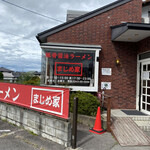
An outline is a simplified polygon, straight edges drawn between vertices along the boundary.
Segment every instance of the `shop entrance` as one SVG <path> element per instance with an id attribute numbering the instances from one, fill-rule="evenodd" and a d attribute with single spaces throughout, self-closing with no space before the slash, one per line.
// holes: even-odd
<path id="1" fill-rule="evenodd" d="M 150 115 L 150 60 L 142 62 L 141 63 L 141 84 L 140 88 L 141 92 L 140 99 L 141 97 L 141 103 L 140 108 L 141 106 L 141 111 L 145 113 Z"/>

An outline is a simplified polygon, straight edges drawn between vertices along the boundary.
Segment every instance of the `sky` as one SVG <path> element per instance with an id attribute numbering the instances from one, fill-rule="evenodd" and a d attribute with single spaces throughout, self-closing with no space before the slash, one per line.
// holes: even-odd
<path id="1" fill-rule="evenodd" d="M 37 40 L 36 37 L 37 34 L 60 24 L 66 21 L 66 16 L 67 10 L 91 11 L 113 2 L 117 0 L 0 0 L 0 67 L 4 67 L 11 70 L 16 71 L 41 71 L 41 49 Z M 25 10 L 13 5 L 17 5 L 24 8 L 38 13 L 48 17 L 43 17 L 39 15 Z M 14 3 L 9 5 L 9 2 Z M 49 19 L 53 17 L 55 19 Z"/>

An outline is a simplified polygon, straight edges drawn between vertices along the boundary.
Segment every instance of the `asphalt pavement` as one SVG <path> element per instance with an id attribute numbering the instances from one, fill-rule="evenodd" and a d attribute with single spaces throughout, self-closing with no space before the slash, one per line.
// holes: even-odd
<path id="1" fill-rule="evenodd" d="M 8 123 L 8 122 L 0 120 L 0 150 L 64 150 L 65 148 L 65 147 L 56 143 L 41 137 L 23 129 L 23 128 L 18 127 Z"/>
<path id="2" fill-rule="evenodd" d="M 72 150 L 72 147 L 66 148 L 63 146 L 34 134 L 19 127 L 13 125 L 5 121 L 0 120 L 0 150 Z M 111 134 L 107 132 L 101 135 L 99 135 L 89 132 L 89 127 L 85 126 L 81 124 L 78 124 L 77 143 L 77 150 L 150 150 L 150 146 L 145 146 L 125 147 L 121 147 Z M 146 132 L 149 136 L 150 136 L 150 132 Z"/>
<path id="3" fill-rule="evenodd" d="M 101 135 L 99 135 L 92 133 L 88 131 L 89 128 L 81 124 L 79 124 L 78 127 L 78 139 L 77 146 L 79 150 L 150 150 L 150 146 L 133 146 L 123 147 L 119 145 L 119 144 L 111 134 L 107 132 Z M 150 132 L 146 132 L 147 135 L 150 136 Z"/>

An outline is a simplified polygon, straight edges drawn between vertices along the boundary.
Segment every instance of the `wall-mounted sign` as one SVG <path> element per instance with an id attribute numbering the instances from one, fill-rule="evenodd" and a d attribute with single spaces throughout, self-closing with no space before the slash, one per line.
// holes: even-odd
<path id="1" fill-rule="evenodd" d="M 101 82 L 101 89 L 103 90 L 107 89 L 105 90 L 111 90 L 111 82 Z"/>
<path id="2" fill-rule="evenodd" d="M 100 63 L 96 61 L 98 56 L 99 56 L 99 50 L 91 50 L 88 48 L 74 48 L 72 47 L 68 48 L 60 47 L 52 48 L 49 46 L 47 47 L 42 47 L 43 52 L 42 53 L 42 73 L 41 83 L 46 85 L 57 86 L 57 87 L 62 86 L 68 87 L 75 91 L 79 90 L 86 91 L 97 91 L 98 89 L 98 63 Z"/>
<path id="3" fill-rule="evenodd" d="M 32 109 L 53 115 L 63 118 L 68 119 L 69 109 L 69 89 L 65 88 L 54 88 L 37 86 L 33 86 L 16 84 L 4 83 L 0 83 L 0 101 L 13 104 Z"/>
<path id="4" fill-rule="evenodd" d="M 112 69 L 110 68 L 102 68 L 102 75 L 106 75 L 111 76 L 112 74 Z"/>

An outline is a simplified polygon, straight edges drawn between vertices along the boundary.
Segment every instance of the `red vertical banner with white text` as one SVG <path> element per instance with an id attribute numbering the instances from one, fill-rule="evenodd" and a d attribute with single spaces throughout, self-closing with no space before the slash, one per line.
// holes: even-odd
<path id="1" fill-rule="evenodd" d="M 65 88 L 44 87 L 40 86 L 34 86 L 17 84 L 5 83 L 0 82 L 0 101 L 13 104 L 16 105 L 29 108 L 34 110 L 53 115 L 63 118 L 68 119 L 69 113 L 69 89 Z"/>

